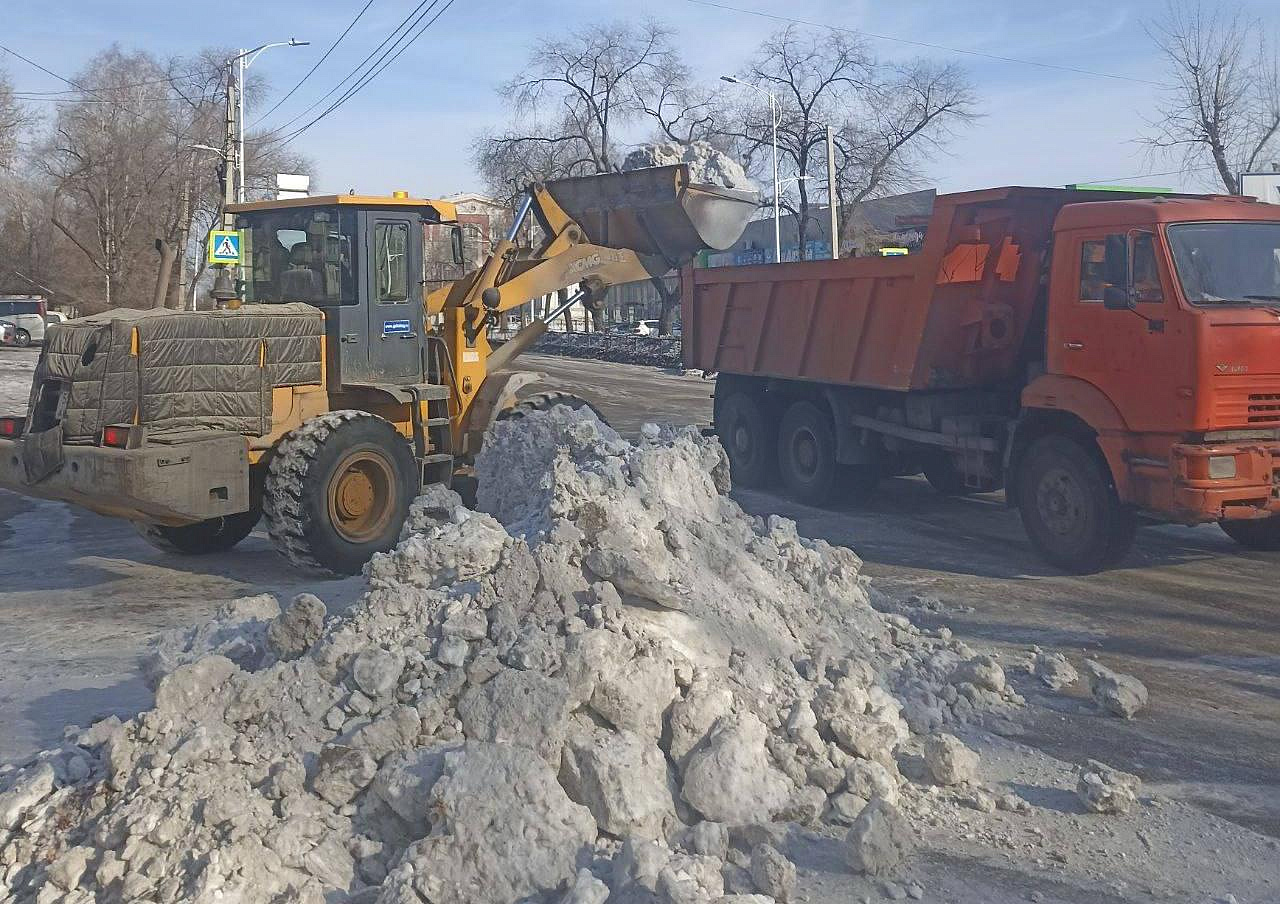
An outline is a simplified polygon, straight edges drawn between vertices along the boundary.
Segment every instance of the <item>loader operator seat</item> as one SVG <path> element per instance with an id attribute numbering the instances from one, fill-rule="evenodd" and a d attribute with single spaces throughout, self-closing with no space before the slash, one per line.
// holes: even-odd
<path id="1" fill-rule="evenodd" d="M 316 259 L 315 250 L 311 243 L 303 241 L 293 245 L 289 252 L 289 267 L 281 275 L 281 300 L 286 302 L 293 301 L 311 302 L 321 300 L 324 294 L 323 284 L 320 275 L 311 267 Z"/>

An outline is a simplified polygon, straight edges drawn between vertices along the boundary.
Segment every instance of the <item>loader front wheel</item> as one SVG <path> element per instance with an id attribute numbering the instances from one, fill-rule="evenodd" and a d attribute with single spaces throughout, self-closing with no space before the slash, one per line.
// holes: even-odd
<path id="1" fill-rule="evenodd" d="M 169 526 L 134 521 L 135 528 L 141 537 L 153 546 L 167 552 L 185 555 L 205 555 L 229 550 L 248 536 L 261 517 L 260 510 L 213 518 L 187 525 Z"/>
<path id="2" fill-rule="evenodd" d="M 419 488 L 418 468 L 408 443 L 390 423 L 365 411 L 335 411 L 313 419 L 283 438 L 274 454 L 266 481 L 263 507 L 270 535 L 278 550 L 294 565 L 307 570 L 357 574 L 374 553 L 390 550 L 397 541 L 410 504 Z"/>

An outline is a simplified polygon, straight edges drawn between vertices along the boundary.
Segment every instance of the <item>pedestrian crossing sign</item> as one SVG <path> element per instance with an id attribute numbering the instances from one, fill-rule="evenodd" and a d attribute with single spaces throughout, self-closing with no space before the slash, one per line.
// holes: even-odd
<path id="1" fill-rule="evenodd" d="M 241 235 L 238 231 L 215 230 L 210 233 L 208 243 L 208 264 L 226 264 L 239 265 L 241 261 Z"/>

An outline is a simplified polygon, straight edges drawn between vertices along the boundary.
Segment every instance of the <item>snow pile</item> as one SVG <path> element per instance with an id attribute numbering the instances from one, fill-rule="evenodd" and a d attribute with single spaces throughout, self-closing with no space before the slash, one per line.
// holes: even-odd
<path id="1" fill-rule="evenodd" d="M 688 165 L 692 183 L 714 185 L 730 189 L 755 190 L 756 186 L 748 177 L 740 164 L 705 141 L 695 141 L 690 143 L 662 142 L 640 146 L 629 152 L 624 160 L 622 169 L 626 171 L 651 167 L 684 164 Z"/>
<path id="2" fill-rule="evenodd" d="M 748 517 L 728 496 L 727 460 L 718 444 L 695 431 L 647 427 L 639 445 L 626 442 L 587 410 L 560 408 L 497 424 L 478 463 L 480 514 L 443 489 L 417 499 L 399 547 L 369 564 L 369 591 L 347 614 L 320 627 L 316 599 L 304 593 L 282 613 L 271 598 L 253 597 L 226 608 L 214 623 L 166 640 L 157 647 L 155 708 L 125 723 L 104 721 L 0 780 L 0 900 L 30 901 L 354 902 L 456 904 L 633 900 L 695 904 L 746 893 L 787 901 L 797 874 L 777 844 L 780 823 L 810 824 L 844 837 L 847 864 L 866 875 L 888 876 L 909 860 L 915 837 L 905 799 L 919 792 L 899 774 L 897 757 L 915 727 L 927 732 L 985 707 L 1016 701 L 997 662 L 870 607 L 858 557 L 849 550 L 802 538 L 788 519 Z M 961 788 L 977 779 L 976 756 L 952 737 L 932 740 L 929 761 L 940 778 Z"/>

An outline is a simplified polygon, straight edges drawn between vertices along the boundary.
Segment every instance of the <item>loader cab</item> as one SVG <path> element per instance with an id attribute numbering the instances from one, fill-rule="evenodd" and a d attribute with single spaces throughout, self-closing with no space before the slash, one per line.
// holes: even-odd
<path id="1" fill-rule="evenodd" d="M 418 200 L 399 193 L 391 197 L 344 195 L 236 205 L 231 208 L 242 236 L 244 296 L 245 303 L 279 305 L 299 303 L 321 308 L 325 312 L 329 387 L 334 390 L 344 386 L 403 386 L 437 381 L 439 367 L 429 352 L 424 315 L 426 235 L 431 228 L 445 229 L 456 217 L 453 206 L 445 202 Z"/>

